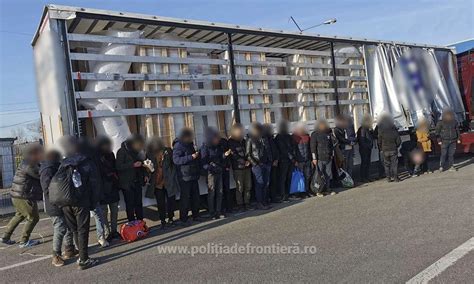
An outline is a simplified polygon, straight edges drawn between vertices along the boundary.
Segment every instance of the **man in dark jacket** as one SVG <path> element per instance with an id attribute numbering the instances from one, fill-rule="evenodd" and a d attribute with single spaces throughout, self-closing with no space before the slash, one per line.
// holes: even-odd
<path id="1" fill-rule="evenodd" d="M 121 147 L 117 153 L 116 163 L 119 179 L 119 187 L 123 191 L 126 207 L 127 218 L 129 221 L 138 220 L 143 220 L 142 188 L 145 183 L 145 179 L 146 171 L 143 165 L 144 158 L 145 156 L 143 151 L 144 147 L 144 140 L 142 136 L 138 134 L 135 134 L 122 143 Z"/>
<path id="2" fill-rule="evenodd" d="M 344 158 L 343 169 L 352 177 L 353 167 L 354 147 L 356 139 L 354 131 L 354 125 L 352 124 L 352 120 L 348 117 L 341 115 L 336 118 L 336 126 L 334 129 L 334 133 L 338 147 L 342 151 Z"/>
<path id="3" fill-rule="evenodd" d="M 12 202 L 16 212 L 14 216 L 7 225 L 1 242 L 10 245 L 15 243 L 10 238 L 15 229 L 22 221 L 26 219 L 26 223 L 24 227 L 20 241 L 19 246 L 23 248 L 33 246 L 39 244 L 39 240 L 30 240 L 30 236 L 35 226 L 39 220 L 39 215 L 37 201 L 42 200 L 42 192 L 39 174 L 39 164 L 43 156 L 43 148 L 38 143 L 27 147 L 24 154 L 24 158 L 15 174 L 10 194 Z"/>
<path id="4" fill-rule="evenodd" d="M 223 194 L 222 209 L 225 214 L 231 214 L 233 210 L 234 202 L 234 194 L 232 194 L 232 190 L 230 188 L 230 170 L 231 166 L 230 155 L 231 152 L 229 152 L 229 155 L 224 158 L 223 166 L 224 168 L 222 175 L 223 190 Z M 230 149 L 228 139 L 221 137 L 219 143 L 219 145 L 224 153 L 228 152 Z"/>
<path id="5" fill-rule="evenodd" d="M 456 149 L 456 143 L 461 143 L 460 138 L 460 133 L 458 123 L 455 118 L 453 110 L 445 110 L 442 115 L 442 119 L 436 126 L 435 134 L 438 139 L 438 143 L 441 147 L 440 166 L 440 170 L 441 172 L 448 168 L 451 171 L 456 171 L 457 169 L 453 166 L 454 162 L 454 156 Z"/>
<path id="6" fill-rule="evenodd" d="M 323 182 L 319 187 L 315 189 L 317 197 L 323 196 L 323 193 L 329 189 L 329 185 L 332 177 L 332 163 L 334 156 L 334 141 L 331 129 L 328 123 L 324 120 L 319 120 L 316 125 L 315 131 L 311 135 L 310 142 L 310 146 L 312 158 L 312 162 L 315 168 L 316 168 L 315 173 L 316 177 L 320 176 L 319 180 L 322 180 Z"/>
<path id="7" fill-rule="evenodd" d="M 72 167 L 74 170 L 73 179 L 75 187 L 78 186 L 81 195 L 76 203 L 61 207 L 68 227 L 73 233 L 74 240 L 78 247 L 79 253 L 79 269 L 84 270 L 97 264 L 98 260 L 90 258 L 88 254 L 88 246 L 90 222 L 90 210 L 94 210 L 100 198 L 99 191 L 95 189 L 98 185 L 99 178 L 93 161 L 79 151 L 79 142 L 74 136 L 64 136 L 59 140 L 59 144 L 65 157 L 61 163 L 60 167 Z"/>
<path id="8" fill-rule="evenodd" d="M 107 241 L 111 241 L 113 239 L 120 239 L 120 235 L 117 230 L 118 222 L 118 204 L 120 200 L 118 181 L 119 181 L 118 174 L 116 167 L 116 162 L 115 155 L 112 150 L 112 141 L 107 137 L 98 137 L 96 147 L 98 155 L 98 165 L 101 178 L 101 196 L 100 205 L 103 216 L 105 222 L 106 236 Z M 108 216 L 110 213 L 110 223 Z"/>
<path id="9" fill-rule="evenodd" d="M 278 166 L 280 157 L 279 156 L 279 151 L 275 139 L 275 137 L 272 124 L 266 123 L 262 125 L 262 134 L 264 139 L 263 142 L 268 146 L 265 148 L 269 150 L 269 157 L 271 157 L 271 163 L 269 183 L 268 187 L 266 188 L 264 205 L 270 207 L 268 203 L 269 201 L 274 202 L 280 202 L 281 198 L 279 193 L 281 189 L 279 182 L 280 179 Z"/>
<path id="10" fill-rule="evenodd" d="M 236 184 L 236 199 L 237 205 L 240 210 L 247 210 L 250 205 L 250 200 L 252 185 L 252 179 L 250 167 L 250 163 L 247 158 L 245 150 L 245 146 L 246 142 L 244 138 L 244 130 L 241 124 L 233 124 L 231 131 L 231 136 L 228 141 L 229 141 L 229 147 L 232 153 L 230 157 L 232 166 L 234 179 Z"/>
<path id="11" fill-rule="evenodd" d="M 313 195 L 311 189 L 310 185 L 312 173 L 312 158 L 310 146 L 310 138 L 303 123 L 298 123 L 295 128 L 292 135 L 293 141 L 295 145 L 295 155 L 296 167 L 303 172 L 305 179 L 306 195 L 309 196 Z"/>
<path id="12" fill-rule="evenodd" d="M 361 158 L 360 171 L 360 180 L 363 182 L 369 182 L 371 159 L 371 155 L 374 144 L 374 132 L 372 128 L 373 121 L 370 115 L 365 115 L 363 118 L 361 127 L 357 130 L 357 142 L 359 146 L 359 153 Z"/>
<path id="13" fill-rule="evenodd" d="M 378 135 L 377 142 L 381 152 L 382 150 L 386 177 L 388 182 L 394 181 L 399 183 L 398 170 L 398 149 L 401 144 L 401 139 L 397 129 L 394 123 L 392 118 L 388 116 L 383 116 L 380 121 L 378 129 Z"/>
<path id="14" fill-rule="evenodd" d="M 275 144 L 276 144 L 279 156 L 278 165 L 278 172 L 279 179 L 278 181 L 279 189 L 278 200 L 288 200 L 290 186 L 293 169 L 296 161 L 295 156 L 295 143 L 289 131 L 289 127 L 288 122 L 282 121 L 279 125 L 278 133 L 275 138 Z"/>
<path id="15" fill-rule="evenodd" d="M 273 158 L 272 157 L 271 145 L 269 143 L 268 139 L 263 136 L 263 132 L 262 125 L 258 123 L 253 123 L 250 130 L 250 135 L 246 142 L 246 154 L 252 166 L 252 171 L 255 182 L 255 192 L 257 203 L 257 209 L 269 209 L 269 207 L 265 204 L 267 199 L 267 191 L 269 184 L 270 175 Z"/>
<path id="16" fill-rule="evenodd" d="M 221 147 L 219 134 L 215 129 L 207 128 L 205 135 L 206 140 L 203 144 L 200 150 L 200 154 L 203 168 L 206 172 L 207 176 L 206 176 L 208 188 L 208 205 L 209 213 L 212 218 L 219 219 L 222 213 L 223 181 L 223 173 L 225 169 L 224 160 L 226 157 L 230 155 L 230 151 L 224 152 L 223 146 Z"/>
<path id="17" fill-rule="evenodd" d="M 173 144 L 173 161 L 177 167 L 178 177 L 180 181 L 180 188 L 181 192 L 180 197 L 180 220 L 182 225 L 189 225 L 188 218 L 188 214 L 191 204 L 192 216 L 193 220 L 200 221 L 199 212 L 199 206 L 200 194 L 198 181 L 200 177 L 200 155 L 194 145 L 194 132 L 189 128 L 184 128 L 181 132 L 178 139 L 175 140 Z"/>
<path id="18" fill-rule="evenodd" d="M 52 264 L 57 267 L 64 265 L 64 259 L 69 259 L 75 257 L 78 253 L 74 246 L 73 235 L 72 231 L 68 227 L 61 208 L 50 203 L 49 198 L 49 187 L 51 180 L 56 173 L 61 163 L 61 155 L 58 151 L 51 150 L 46 153 L 45 160 L 41 162 L 40 175 L 40 180 L 43 191 L 44 203 L 46 212 L 51 218 L 53 226 L 53 238 L 52 242 L 53 248 L 53 253 Z M 65 252 L 63 257 L 61 254 L 63 241 L 65 244 Z"/>

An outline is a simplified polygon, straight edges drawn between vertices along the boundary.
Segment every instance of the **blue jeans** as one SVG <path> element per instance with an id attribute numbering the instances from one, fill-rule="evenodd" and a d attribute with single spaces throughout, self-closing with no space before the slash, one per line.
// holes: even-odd
<path id="1" fill-rule="evenodd" d="M 53 241 L 52 239 L 53 247 L 53 255 L 61 256 L 62 244 L 64 240 L 66 251 L 74 249 L 73 235 L 71 231 L 67 226 L 64 216 L 54 216 L 50 219 L 52 219 L 53 227 Z"/>
<path id="2" fill-rule="evenodd" d="M 94 217 L 96 225 L 96 229 L 97 237 L 98 239 L 103 238 L 105 239 L 107 234 L 108 234 L 107 222 L 103 208 L 101 205 L 97 205 L 95 209 L 91 212 L 93 217 Z"/>
<path id="3" fill-rule="evenodd" d="M 254 176 L 255 182 L 255 193 L 256 199 L 258 203 L 263 203 L 267 202 L 268 194 L 268 188 L 270 179 L 271 165 L 269 164 L 260 164 L 262 165 L 257 165 L 252 167 L 252 172 Z"/>

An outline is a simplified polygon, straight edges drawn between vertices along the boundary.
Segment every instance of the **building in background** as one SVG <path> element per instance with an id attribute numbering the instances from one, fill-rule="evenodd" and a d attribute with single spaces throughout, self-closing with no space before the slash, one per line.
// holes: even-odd
<path id="1" fill-rule="evenodd" d="M 12 184 L 14 174 L 15 170 L 15 160 L 13 148 L 13 145 L 16 138 L 0 138 L 0 182 L 1 188 L 9 188 Z"/>

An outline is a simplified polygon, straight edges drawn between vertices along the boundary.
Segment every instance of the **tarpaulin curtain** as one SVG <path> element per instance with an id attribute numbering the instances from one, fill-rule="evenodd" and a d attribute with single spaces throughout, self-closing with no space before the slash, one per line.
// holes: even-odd
<path id="1" fill-rule="evenodd" d="M 383 113 L 390 113 L 393 117 L 397 126 L 401 129 L 416 125 L 421 118 L 425 118 L 433 122 L 437 122 L 444 108 L 450 108 L 455 112 L 459 122 L 464 120 L 464 109 L 458 86 L 456 81 L 452 53 L 448 51 L 434 51 L 430 49 L 401 47 L 392 45 L 364 45 L 364 51 L 369 87 L 369 94 L 371 106 L 374 118 Z"/>

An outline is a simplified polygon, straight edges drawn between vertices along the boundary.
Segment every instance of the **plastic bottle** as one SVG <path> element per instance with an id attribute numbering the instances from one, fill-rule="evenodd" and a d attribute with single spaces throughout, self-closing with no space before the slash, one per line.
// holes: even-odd
<path id="1" fill-rule="evenodd" d="M 75 188 L 78 188 L 82 186 L 82 182 L 81 175 L 75 168 L 72 175 L 72 177 L 73 183 Z"/>

